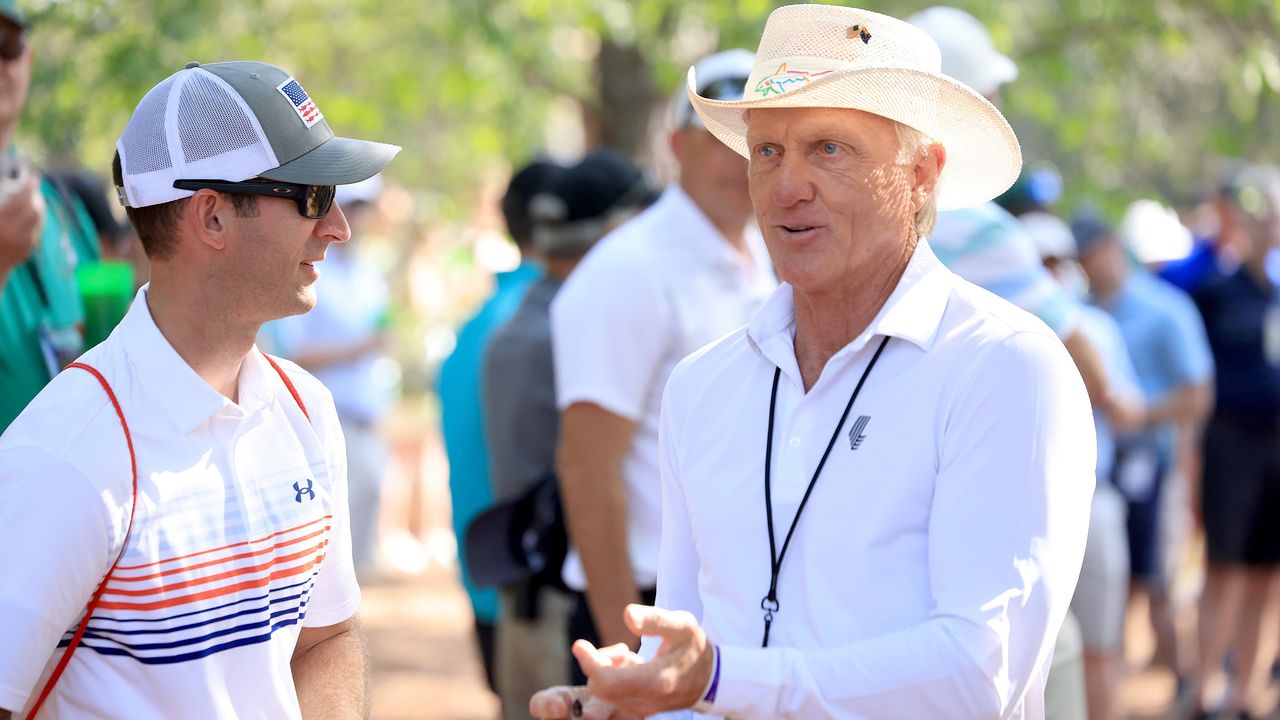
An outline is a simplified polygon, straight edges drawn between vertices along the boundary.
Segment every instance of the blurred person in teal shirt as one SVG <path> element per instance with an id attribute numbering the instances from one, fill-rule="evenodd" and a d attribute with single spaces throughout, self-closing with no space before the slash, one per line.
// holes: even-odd
<path id="1" fill-rule="evenodd" d="M 501 204 L 508 231 L 521 253 L 521 263 L 515 270 L 495 274 L 495 291 L 458 330 L 455 349 L 440 367 L 438 392 L 441 405 L 441 422 L 450 475 L 449 480 L 454 531 L 461 549 L 466 529 L 473 517 L 493 504 L 482 402 L 481 374 L 485 350 L 493 333 L 511 317 L 520 305 L 528 288 L 542 276 L 541 268 L 531 259 L 532 225 L 527 204 L 533 197 L 546 189 L 564 168 L 551 162 L 534 161 L 513 176 Z M 479 589 L 473 585 L 465 564 L 461 564 L 462 581 L 474 611 L 477 637 L 489 687 L 495 689 L 494 662 L 494 630 L 498 612 L 497 592 L 494 588 Z"/>
<path id="2" fill-rule="evenodd" d="M 29 29 L 15 0 L 0 0 L 0 379 L 0 433 L 64 365 L 78 357 L 85 348 L 82 332 L 84 309 L 75 280 L 76 266 L 98 260 L 97 234 L 82 204 L 35 171 L 17 152 L 13 140 L 31 76 L 32 51 L 29 42 Z"/>

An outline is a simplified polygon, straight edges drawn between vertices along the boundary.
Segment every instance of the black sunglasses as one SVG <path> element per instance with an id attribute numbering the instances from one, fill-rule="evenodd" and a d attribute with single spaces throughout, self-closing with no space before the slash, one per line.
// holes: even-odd
<path id="1" fill-rule="evenodd" d="M 11 62 L 21 57 L 27 46 L 26 29 L 5 25 L 0 31 L 0 61 Z"/>
<path id="2" fill-rule="evenodd" d="M 698 94 L 703 97 L 716 100 L 737 100 L 742 98 L 745 87 L 748 81 L 748 77 L 730 77 L 711 81 L 701 88 Z"/>
<path id="3" fill-rule="evenodd" d="M 322 219 L 327 215 L 333 205 L 336 193 L 336 185 L 308 185 L 268 180 L 236 182 L 206 179 L 185 179 L 174 181 L 173 187 L 177 189 L 190 190 L 208 189 L 231 194 L 286 198 L 296 200 L 300 215 L 309 219 Z"/>

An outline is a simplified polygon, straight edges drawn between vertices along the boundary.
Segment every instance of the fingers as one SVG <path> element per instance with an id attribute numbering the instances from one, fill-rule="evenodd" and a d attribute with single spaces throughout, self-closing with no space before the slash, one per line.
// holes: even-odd
<path id="1" fill-rule="evenodd" d="M 641 663 L 643 661 L 640 656 L 624 643 L 619 643 L 614 645 L 599 649 L 599 655 L 605 659 L 614 667 L 623 667 Z"/>
<path id="2" fill-rule="evenodd" d="M 579 693 L 585 694 L 585 688 L 581 687 L 557 686 L 539 691 L 532 696 L 529 702 L 529 711 L 532 716 L 541 720 L 558 720 L 571 718 L 573 704 Z"/>
<path id="3" fill-rule="evenodd" d="M 624 620 L 629 629 L 638 636 L 655 636 L 677 641 L 691 638 L 698 630 L 698 622 L 688 611 L 672 611 L 644 605 L 631 604 L 624 609 Z"/>

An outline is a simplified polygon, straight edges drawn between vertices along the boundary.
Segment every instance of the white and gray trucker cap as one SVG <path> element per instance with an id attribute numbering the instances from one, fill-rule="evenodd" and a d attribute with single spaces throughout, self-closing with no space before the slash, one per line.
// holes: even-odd
<path id="1" fill-rule="evenodd" d="M 203 65 L 193 62 L 156 85 L 140 100 L 116 145 L 121 161 L 124 186 L 117 189 L 123 205 L 140 208 L 189 197 L 194 191 L 173 188 L 175 180 L 201 179 L 239 182 L 257 177 L 300 184 L 337 185 L 356 183 L 377 174 L 402 149 L 394 145 L 335 136 L 316 103 L 293 76 L 272 65 L 246 60 Z"/>

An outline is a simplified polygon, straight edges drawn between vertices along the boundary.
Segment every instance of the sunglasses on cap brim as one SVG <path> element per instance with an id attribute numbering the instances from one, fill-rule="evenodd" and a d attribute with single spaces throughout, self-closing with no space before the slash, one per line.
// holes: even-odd
<path id="1" fill-rule="evenodd" d="M 734 76 L 711 81 L 700 89 L 698 94 L 703 97 L 714 100 L 728 100 L 733 101 L 742 99 L 744 90 L 749 78 L 743 76 Z"/>
<path id="2" fill-rule="evenodd" d="M 336 194 L 336 185 L 310 185 L 290 183 L 281 181 L 264 180 L 236 182 L 205 179 L 184 179 L 173 182 L 173 188 L 193 191 L 201 189 L 208 189 L 229 194 L 284 198 L 295 200 L 300 214 L 307 219 L 323 219 L 332 207 Z"/>

